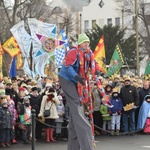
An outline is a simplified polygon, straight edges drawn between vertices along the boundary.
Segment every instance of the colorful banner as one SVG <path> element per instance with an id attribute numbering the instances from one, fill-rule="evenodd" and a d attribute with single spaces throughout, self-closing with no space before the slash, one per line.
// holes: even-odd
<path id="1" fill-rule="evenodd" d="M 17 71 L 18 70 L 22 67 L 23 64 L 21 52 L 19 52 L 17 56 L 17 65 L 16 63 L 17 67 Z"/>
<path id="2" fill-rule="evenodd" d="M 121 68 L 124 63 L 124 62 L 121 51 L 119 45 L 116 45 L 116 47 L 112 56 L 108 70 L 106 76 L 108 77 L 112 77 L 116 74 L 118 74 L 118 72 L 119 72 Z"/>
<path id="3" fill-rule="evenodd" d="M 24 25 L 24 21 L 22 21 L 12 27 L 10 30 L 12 33 L 18 44 L 20 48 L 20 50 L 22 53 L 23 57 L 25 57 L 29 58 L 30 56 L 31 41 L 31 37 L 27 32 L 25 29 Z"/>
<path id="4" fill-rule="evenodd" d="M 145 69 L 144 77 L 146 80 L 150 79 L 150 60 L 149 58 L 147 65 Z"/>
<path id="5" fill-rule="evenodd" d="M 8 52 L 8 53 L 12 58 L 17 55 L 20 51 L 19 45 L 18 44 L 13 36 L 7 40 L 3 45 L 4 46 L 2 46 L 5 51 Z"/>
<path id="6" fill-rule="evenodd" d="M 61 30 L 60 33 L 59 33 L 57 38 L 60 40 L 66 41 L 64 42 L 66 43 L 61 46 L 57 47 L 56 46 L 55 53 L 55 61 L 56 67 L 58 67 L 62 65 L 63 59 L 64 61 L 66 51 L 70 50 L 69 49 L 69 45 L 68 40 L 66 34 L 64 30 Z"/>
<path id="7" fill-rule="evenodd" d="M 103 34 L 99 41 L 95 49 L 94 54 L 94 58 L 98 64 L 100 68 L 100 69 L 105 75 L 107 73 L 106 62 L 105 49 L 104 40 L 104 36 Z"/>
<path id="8" fill-rule="evenodd" d="M 56 24 L 50 24 L 42 22 L 34 18 L 28 18 L 28 24 L 30 29 L 32 40 L 32 46 L 34 62 L 36 63 L 39 59 L 39 56 L 43 54 L 43 53 L 49 51 L 47 52 L 51 51 L 49 52 L 53 51 L 49 49 L 52 48 L 54 44 L 53 45 L 53 41 L 52 38 L 56 38 Z"/>

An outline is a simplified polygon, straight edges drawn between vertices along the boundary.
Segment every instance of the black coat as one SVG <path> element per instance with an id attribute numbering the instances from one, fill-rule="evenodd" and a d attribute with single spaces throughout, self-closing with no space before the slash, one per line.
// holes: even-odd
<path id="1" fill-rule="evenodd" d="M 141 106 L 144 100 L 144 98 L 146 95 L 150 95 L 150 88 L 147 89 L 147 90 L 143 88 L 142 87 L 139 91 L 139 106 Z"/>
<path id="2" fill-rule="evenodd" d="M 40 110 L 41 102 L 41 95 L 39 95 L 36 97 L 31 94 L 30 95 L 30 100 L 29 98 L 30 102 L 30 105 L 32 109 L 35 109 L 36 113 L 36 118 L 38 115 Z"/>
<path id="3" fill-rule="evenodd" d="M 15 108 L 17 109 L 18 100 L 19 98 L 17 93 L 13 88 L 11 89 L 6 88 L 5 91 L 6 95 L 10 95 L 10 98 L 13 99 L 13 100 L 15 104 Z"/>
<path id="4" fill-rule="evenodd" d="M 130 103 L 134 102 L 135 106 L 138 106 L 139 104 L 139 99 L 136 87 L 129 85 L 130 86 L 125 86 L 121 88 L 120 94 L 120 98 L 122 99 L 123 106 L 124 106 Z"/>
<path id="5" fill-rule="evenodd" d="M 0 129 L 7 129 L 5 128 L 9 129 L 12 128 L 12 117 L 10 112 L 9 109 L 6 109 L 2 107 L 0 107 Z"/>

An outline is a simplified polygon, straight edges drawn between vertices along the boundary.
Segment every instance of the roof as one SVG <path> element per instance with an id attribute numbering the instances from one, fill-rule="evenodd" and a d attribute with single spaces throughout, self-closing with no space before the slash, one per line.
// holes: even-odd
<path id="1" fill-rule="evenodd" d="M 83 6 L 87 6 L 90 2 L 90 0 L 63 0 L 65 3 L 71 7 L 76 11 L 81 11 Z"/>

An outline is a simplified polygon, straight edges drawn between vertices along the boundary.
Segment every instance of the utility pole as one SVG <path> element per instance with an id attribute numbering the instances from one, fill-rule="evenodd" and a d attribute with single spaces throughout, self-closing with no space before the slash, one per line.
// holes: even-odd
<path id="1" fill-rule="evenodd" d="M 80 35 L 82 32 L 82 14 L 80 12 Z"/>
<path id="2" fill-rule="evenodd" d="M 136 63 L 137 75 L 139 76 L 140 75 L 140 71 L 139 60 L 139 44 L 138 37 L 139 39 L 138 28 L 138 0 L 135 0 L 135 12 L 136 26 L 136 59 L 137 59 Z"/>

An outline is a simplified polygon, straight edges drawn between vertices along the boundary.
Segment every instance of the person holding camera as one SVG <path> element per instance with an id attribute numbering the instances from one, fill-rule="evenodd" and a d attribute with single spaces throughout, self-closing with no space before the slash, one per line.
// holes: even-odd
<path id="1" fill-rule="evenodd" d="M 55 141 L 53 137 L 54 130 L 55 120 L 55 119 L 59 118 L 58 114 L 57 113 L 56 105 L 58 105 L 60 103 L 58 99 L 57 94 L 53 88 L 51 87 L 47 93 L 46 91 L 46 95 L 43 96 L 40 109 L 40 113 L 39 113 L 38 117 L 43 118 L 44 118 L 46 126 L 45 124 L 45 128 L 46 140 L 48 142 L 52 141 L 53 142 Z"/>

